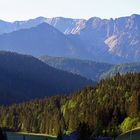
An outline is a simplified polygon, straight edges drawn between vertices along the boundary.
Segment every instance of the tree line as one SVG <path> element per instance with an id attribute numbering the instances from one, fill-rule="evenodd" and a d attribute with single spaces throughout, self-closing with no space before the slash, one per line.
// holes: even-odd
<path id="1" fill-rule="evenodd" d="M 88 87 L 76 93 L 74 93 L 68 96 L 57 96 L 51 97 L 41 100 L 35 100 L 19 104 L 15 104 L 11 106 L 0 106 L 0 127 L 5 128 L 12 129 L 16 131 L 21 131 L 39 133 L 44 133 L 54 135 L 58 135 L 60 131 L 64 134 L 66 134 L 76 130 L 79 126 L 79 124 L 83 123 L 87 124 L 89 128 L 88 128 L 91 132 L 93 137 L 100 136 L 110 136 L 114 137 L 121 133 L 140 125 L 140 73 L 129 73 L 125 75 L 120 75 L 119 73 L 114 77 L 101 81 L 94 87 Z"/>

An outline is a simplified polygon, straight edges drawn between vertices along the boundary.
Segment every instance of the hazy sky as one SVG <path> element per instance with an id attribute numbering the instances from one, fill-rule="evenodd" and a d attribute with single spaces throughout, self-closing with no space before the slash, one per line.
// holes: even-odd
<path id="1" fill-rule="evenodd" d="M 114 17 L 112 18 L 130 15 L 135 13 L 136 14 L 140 14 L 140 0 L 0 0 L 0 19 L 7 20 L 7 21 L 22 20 L 36 17 L 40 16 L 51 17 L 61 16 L 65 17 L 80 18 L 86 18 L 86 19 L 91 17 L 96 16 L 103 18 L 109 18 Z"/>

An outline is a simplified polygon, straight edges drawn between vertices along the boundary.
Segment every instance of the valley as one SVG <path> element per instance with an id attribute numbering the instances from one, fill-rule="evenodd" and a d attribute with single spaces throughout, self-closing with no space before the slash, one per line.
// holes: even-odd
<path id="1" fill-rule="evenodd" d="M 40 16 L 26 20 L 12 21 L 8 21 L 0 20 L 0 140 L 116 140 L 138 140 L 140 136 L 140 47 L 140 14 L 130 14 L 132 15 L 109 18 L 102 18 L 94 16 L 89 18 L 70 18 L 58 16 L 54 17 L 46 17 Z"/>

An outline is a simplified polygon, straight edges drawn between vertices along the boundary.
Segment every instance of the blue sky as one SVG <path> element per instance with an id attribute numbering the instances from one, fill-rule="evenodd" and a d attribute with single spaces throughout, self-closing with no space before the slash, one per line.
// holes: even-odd
<path id="1" fill-rule="evenodd" d="M 91 17 L 96 16 L 103 18 L 114 18 L 123 16 L 127 16 L 135 13 L 136 14 L 140 14 L 140 0 L 0 0 L 0 19 L 6 20 L 8 21 L 23 20 L 40 16 L 51 17 L 55 17 L 59 16 L 75 18 L 85 18 L 87 19 Z"/>

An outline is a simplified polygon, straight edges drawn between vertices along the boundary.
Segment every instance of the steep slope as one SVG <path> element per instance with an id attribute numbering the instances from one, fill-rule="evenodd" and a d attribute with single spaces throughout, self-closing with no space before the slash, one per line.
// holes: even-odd
<path id="1" fill-rule="evenodd" d="M 124 17 L 118 18 L 114 20 L 112 19 L 108 20 L 104 19 L 96 18 L 95 17 L 90 19 L 85 23 L 85 27 L 80 31 L 79 36 L 80 39 L 88 43 L 88 51 L 94 54 L 96 52 L 100 57 L 105 59 L 105 61 L 112 63 L 120 63 L 133 62 L 140 61 L 140 39 L 139 41 L 140 35 L 140 16 L 138 15 L 133 15 L 129 17 Z M 102 56 L 101 54 L 102 51 Z"/>
<path id="2" fill-rule="evenodd" d="M 46 96 L 50 96 L 58 94 L 67 94 L 74 91 L 86 86 L 93 84 L 93 82 L 77 75 L 73 75 L 73 74 L 55 69 L 49 66 L 37 59 L 31 56 L 22 55 L 14 53 L 6 52 L 0 52 L 0 103 L 3 104 L 8 104 L 17 102 L 31 99 L 36 98 L 41 98 Z"/>
<path id="3" fill-rule="evenodd" d="M 114 32 L 105 42 L 109 47 L 109 51 L 111 54 L 119 56 L 123 58 L 127 59 L 128 62 L 136 61 L 140 61 L 140 39 L 139 41 L 140 35 L 140 16 L 138 15 L 132 15 L 132 16 L 124 18 L 118 18 L 120 19 L 113 21 L 115 22 L 114 25 L 115 27 Z"/>
<path id="4" fill-rule="evenodd" d="M 108 19 L 110 20 L 105 19 L 101 19 L 97 17 L 90 18 L 89 20 L 76 20 L 61 18 L 55 18 L 51 19 L 48 23 L 56 28 L 62 32 L 66 34 L 73 34 L 75 40 L 79 40 L 77 41 L 83 43 L 80 43 L 85 45 L 83 46 L 88 54 L 84 57 L 90 56 L 89 58 L 96 61 L 99 61 L 111 63 L 127 63 L 140 61 L 140 15 L 135 14 L 127 17 L 122 17 L 114 19 Z"/>
<path id="5" fill-rule="evenodd" d="M 45 22 L 46 22 L 60 31 L 65 34 L 78 34 L 81 29 L 84 28 L 86 20 L 84 19 L 77 19 L 65 18 L 61 17 L 58 17 L 54 18 L 46 18 Z"/>
<path id="6" fill-rule="evenodd" d="M 113 67 L 113 65 L 105 63 L 101 63 L 87 60 L 71 59 L 70 58 L 58 57 L 43 56 L 39 58 L 41 59 L 39 60 L 41 60 L 47 64 L 58 69 L 70 72 L 76 74 L 77 74 L 92 80 L 97 81 L 101 78 L 99 77 L 104 73 L 105 73 Z"/>
<path id="7" fill-rule="evenodd" d="M 42 24 L 37 26 L 29 29 L 25 29 L 17 31 L 7 34 L 0 35 L 0 50 L 14 51 L 17 52 L 25 54 L 30 54 L 34 56 L 50 55 L 55 56 L 61 56 L 78 57 L 82 56 L 81 53 L 85 53 L 84 49 L 82 52 L 82 47 L 78 46 L 75 46 L 75 43 L 73 43 L 64 35 L 59 31 L 53 27 L 48 24 L 44 23 Z"/>
<path id="8" fill-rule="evenodd" d="M 56 56 L 65 56 L 63 55 L 68 56 L 77 57 L 81 59 L 90 59 L 96 61 L 111 63 L 116 63 L 118 64 L 123 63 L 127 63 L 140 61 L 140 15 L 135 14 L 127 17 L 122 17 L 114 19 L 102 19 L 97 17 L 93 17 L 88 20 L 80 19 L 74 19 L 58 17 L 56 18 L 47 18 L 41 17 L 27 21 L 18 21 L 13 23 L 9 23 L 2 21 L 0 21 L 0 34 L 7 32 L 11 32 L 15 30 L 19 30 L 25 28 L 29 28 L 34 27 L 44 22 L 49 24 L 54 27 L 58 30 L 63 34 L 67 35 L 67 37 L 65 36 L 71 43 L 68 43 L 71 47 L 68 52 L 70 52 L 68 54 L 64 52 L 60 53 L 61 54 Z M 63 46 L 67 46 L 64 42 Z M 55 52 L 53 48 L 51 51 Z M 46 55 L 50 55 L 52 54 L 48 54 Z M 53 42 L 55 42 L 54 39 Z M 75 50 L 76 48 L 77 52 Z M 79 45 L 74 45 L 77 44 Z"/>

